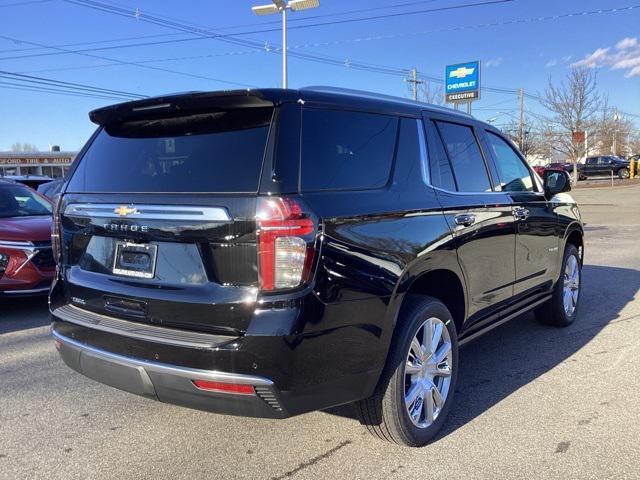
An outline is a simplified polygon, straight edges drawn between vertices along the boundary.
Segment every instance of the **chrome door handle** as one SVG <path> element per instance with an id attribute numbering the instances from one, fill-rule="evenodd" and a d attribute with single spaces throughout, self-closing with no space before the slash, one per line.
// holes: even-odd
<path id="1" fill-rule="evenodd" d="M 528 209 L 521 207 L 515 207 L 513 211 L 513 215 L 516 220 L 520 220 L 523 221 L 527 219 L 530 213 Z"/>
<path id="2" fill-rule="evenodd" d="M 455 224 L 459 226 L 468 227 L 474 224 L 476 220 L 476 216 L 472 214 L 460 214 L 454 217 Z"/>

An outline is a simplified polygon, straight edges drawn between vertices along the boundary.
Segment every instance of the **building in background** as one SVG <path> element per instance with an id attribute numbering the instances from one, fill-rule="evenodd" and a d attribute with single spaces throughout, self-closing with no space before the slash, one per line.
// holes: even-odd
<path id="1" fill-rule="evenodd" d="M 46 176 L 52 178 L 61 178 L 67 173 L 77 153 L 73 152 L 60 151 L 60 147 L 53 145 L 48 152 L 4 152 L 0 151 L 0 176 L 9 175 L 35 175 Z"/>

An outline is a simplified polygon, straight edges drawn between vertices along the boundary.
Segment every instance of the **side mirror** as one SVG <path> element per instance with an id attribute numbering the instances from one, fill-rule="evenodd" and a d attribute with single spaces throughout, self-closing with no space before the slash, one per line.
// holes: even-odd
<path id="1" fill-rule="evenodd" d="M 545 170 L 543 177 L 544 192 L 546 197 L 550 198 L 557 194 L 570 191 L 571 189 L 571 181 L 568 172 L 557 170 Z"/>

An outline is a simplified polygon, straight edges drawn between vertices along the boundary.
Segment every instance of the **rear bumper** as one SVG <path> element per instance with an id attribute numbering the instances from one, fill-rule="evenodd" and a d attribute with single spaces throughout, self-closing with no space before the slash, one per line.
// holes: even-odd
<path id="1" fill-rule="evenodd" d="M 254 417 L 277 418 L 284 418 L 290 415 L 281 407 L 279 393 L 271 380 L 263 377 L 183 367 L 123 356 L 88 345 L 67 337 L 52 329 L 57 348 L 64 362 L 72 369 L 94 380 L 128 392 L 164 402 L 217 413 Z M 194 385 L 193 380 L 204 380 L 239 385 L 252 385 L 254 394 L 222 393 L 199 389 Z"/>

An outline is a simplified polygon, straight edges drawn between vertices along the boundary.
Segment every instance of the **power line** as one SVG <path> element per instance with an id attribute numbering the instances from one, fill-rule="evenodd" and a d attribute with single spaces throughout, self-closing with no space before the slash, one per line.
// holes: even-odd
<path id="1" fill-rule="evenodd" d="M 33 4 L 44 3 L 54 1 L 52 0 L 27 0 L 25 1 L 17 2 L 5 4 L 0 4 L 0 8 L 5 8 L 19 6 Z"/>
<path id="2" fill-rule="evenodd" d="M 153 15 L 146 14 L 135 17 L 142 21 L 187 33 L 192 33 L 204 38 L 208 38 L 229 43 L 256 48 L 262 47 L 265 43 L 257 41 L 240 39 L 235 37 L 260 33 L 280 31 L 279 28 L 229 34 L 222 34 L 209 30 L 205 30 L 171 20 L 165 20 Z M 469 3 L 460 5 L 392 14 L 337 21 L 334 23 L 341 23 L 387 18 L 391 16 L 410 15 L 440 11 L 467 8 L 512 2 L 516 0 L 493 0 L 486 2 Z M 112 6 L 103 2 L 92 0 L 63 0 L 69 3 L 129 18 L 134 14 L 127 9 Z M 330 62 L 336 64 L 336 59 L 330 57 L 290 52 L 291 56 L 324 63 Z M 321 25 L 317 23 L 303 26 L 292 26 L 291 29 L 306 28 Z M 337 64 L 343 64 L 344 60 L 338 59 Z M 322 25 L 328 25 L 332 22 L 324 22 Z"/>
<path id="3" fill-rule="evenodd" d="M 12 72 L 0 70 L 0 78 L 32 84 L 43 85 L 50 87 L 65 88 L 70 90 L 115 96 L 119 98 L 139 99 L 146 98 L 144 95 L 118 90 L 110 89 L 72 82 L 60 81 L 47 78 L 28 75 Z"/>
<path id="4" fill-rule="evenodd" d="M 22 84 L 10 82 L 4 82 L 0 81 L 0 88 L 14 90 L 42 93 L 63 95 L 67 96 L 99 99 L 112 100 L 131 100 L 130 98 L 124 97 L 99 95 L 95 94 L 89 94 L 45 87 L 28 85 L 29 84 Z"/>
<path id="5" fill-rule="evenodd" d="M 34 45 L 45 48 L 51 48 L 64 53 L 73 54 L 110 61 L 120 65 L 127 65 L 175 74 L 195 78 L 208 80 L 242 87 L 254 86 L 249 84 L 231 81 L 195 74 L 168 69 L 134 62 L 121 60 L 108 57 L 65 49 L 58 47 L 54 47 L 35 42 L 26 41 L 3 35 L 0 35 L 2 39 Z"/>
<path id="6" fill-rule="evenodd" d="M 391 39 L 480 28 L 487 28 L 530 23 L 536 23 L 596 15 L 622 13 L 640 8 L 640 4 L 624 7 L 572 12 L 564 14 L 534 17 L 520 18 L 505 21 L 447 27 L 422 31 L 376 35 L 331 41 L 307 43 L 289 46 L 289 49 L 302 49 L 316 47 L 324 47 L 350 43 L 358 43 L 369 41 L 387 40 Z M 160 41 L 142 42 L 78 50 L 73 52 L 86 52 L 161 45 L 175 43 L 197 41 L 218 37 L 222 38 L 240 34 L 218 34 L 217 36 L 211 35 Z M 133 40 L 193 34 L 189 32 L 180 32 L 178 33 L 167 33 L 98 41 L 71 43 L 51 46 L 50 48 L 61 47 L 69 47 L 110 43 Z M 0 60 L 7 60 L 64 54 L 64 52 L 45 52 L 39 53 L 6 57 L 0 58 Z M 37 47 L 29 49 L 14 49 L 0 50 L 0 53 L 20 52 L 41 49 Z M 207 29 L 202 31 L 211 33 L 213 29 Z M 257 31 L 243 32 L 248 35 Z M 130 12 L 126 17 L 132 17 Z M 306 20 L 304 17 L 296 20 Z"/>

